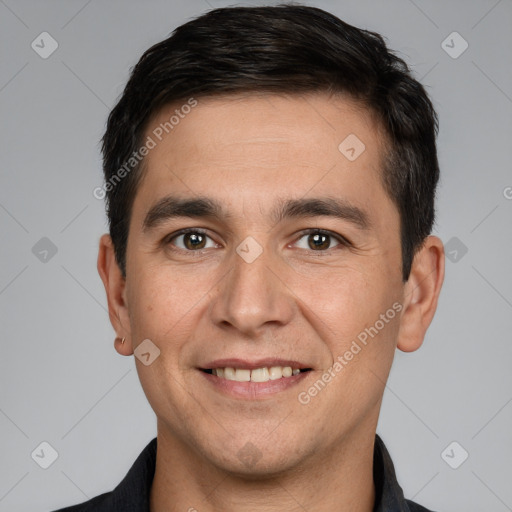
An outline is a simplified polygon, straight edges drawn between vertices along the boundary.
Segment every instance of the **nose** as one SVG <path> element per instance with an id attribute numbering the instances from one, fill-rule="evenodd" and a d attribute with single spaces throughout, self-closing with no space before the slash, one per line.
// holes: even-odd
<path id="1" fill-rule="evenodd" d="M 266 249 L 254 260 L 246 259 L 234 251 L 228 264 L 231 268 L 220 282 L 211 304 L 210 314 L 213 321 L 218 327 L 235 330 L 249 337 L 256 337 L 270 327 L 283 326 L 290 322 L 295 311 L 293 297 L 293 293 L 286 287 L 284 275 L 279 276 L 278 271 L 282 274 L 286 264 L 278 260 L 277 256 L 271 254 L 270 249 Z"/>

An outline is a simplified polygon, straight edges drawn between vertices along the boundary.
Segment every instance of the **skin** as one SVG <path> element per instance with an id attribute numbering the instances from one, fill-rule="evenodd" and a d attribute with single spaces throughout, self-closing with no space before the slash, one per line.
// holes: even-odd
<path id="1" fill-rule="evenodd" d="M 243 95 L 204 99 L 146 156 L 144 177 L 135 197 L 129 230 L 126 279 L 120 274 L 109 235 L 102 235 L 97 266 L 106 289 L 111 323 L 124 344 L 117 340 L 114 348 L 128 357 L 143 340 L 150 339 L 162 351 L 149 367 L 134 358 L 143 389 L 157 416 L 157 466 L 151 493 L 151 512 L 182 510 L 213 511 L 372 511 L 375 497 L 372 468 L 374 438 L 384 389 L 396 348 L 407 352 L 419 349 L 435 311 L 444 275 L 443 242 L 430 235 L 415 256 L 409 281 L 402 282 L 399 213 L 382 186 L 380 161 L 386 141 L 374 118 L 350 99 L 318 93 L 305 96 Z M 226 395 L 210 384 L 199 369 L 209 361 L 227 357 L 250 359 L 277 357 L 301 361 L 313 369 L 298 384 L 278 393 L 246 400 Z M 347 220 L 325 216 L 285 219 L 277 223 L 269 215 L 279 199 L 336 197 L 365 211 L 371 226 L 364 230 Z M 143 227 L 145 215 L 156 202 L 170 193 L 181 198 L 208 197 L 219 201 L 229 215 L 220 219 L 171 218 L 146 231 Z M 310 388 L 363 331 L 397 302 L 403 309 L 307 404 L 300 404 L 297 394 Z M 181 228 L 203 228 L 209 237 L 202 252 L 184 245 L 184 237 L 168 238 Z M 349 161 L 337 147 L 352 132 L 367 148 L 355 161 Z M 236 247 L 249 235 L 262 247 L 263 253 L 250 264 L 237 254 Z M 322 250 L 310 247 L 311 236 L 300 232 L 317 227 L 334 233 Z M 157 112 L 147 131 L 170 118 L 177 104 Z M 259 455 L 254 463 L 248 465 L 236 454 L 248 445 Z M 350 240 L 349 246 L 338 243 L 335 233 Z"/>

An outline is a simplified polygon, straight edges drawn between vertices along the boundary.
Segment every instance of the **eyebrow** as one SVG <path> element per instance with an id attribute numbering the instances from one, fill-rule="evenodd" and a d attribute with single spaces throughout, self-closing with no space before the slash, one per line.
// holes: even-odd
<path id="1" fill-rule="evenodd" d="M 271 214 L 271 220 L 276 224 L 290 218 L 308 218 L 320 216 L 332 217 L 348 221 L 363 230 L 368 230 L 371 226 L 368 214 L 362 209 L 343 200 L 330 197 L 318 197 L 320 198 L 283 199 L 279 200 L 276 207 Z M 149 231 L 168 220 L 181 217 L 194 218 L 211 218 L 219 221 L 231 218 L 233 214 L 227 213 L 221 203 L 211 198 L 205 197 L 200 197 L 185 199 L 174 196 L 166 196 L 158 201 L 148 212 L 143 223 L 143 231 Z"/>

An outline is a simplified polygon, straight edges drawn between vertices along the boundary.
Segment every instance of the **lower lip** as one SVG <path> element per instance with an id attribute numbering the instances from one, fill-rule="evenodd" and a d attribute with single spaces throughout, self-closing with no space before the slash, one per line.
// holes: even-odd
<path id="1" fill-rule="evenodd" d="M 290 389 L 306 378 L 311 371 L 305 372 L 300 372 L 299 374 L 274 380 L 270 380 L 266 382 L 240 382 L 219 377 L 199 370 L 200 373 L 219 391 L 231 397 L 253 400 L 267 398 L 271 395 Z"/>

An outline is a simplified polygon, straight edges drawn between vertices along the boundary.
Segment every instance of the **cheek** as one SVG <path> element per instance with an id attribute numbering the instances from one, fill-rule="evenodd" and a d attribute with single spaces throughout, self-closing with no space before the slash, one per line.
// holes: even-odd
<path id="1" fill-rule="evenodd" d="M 158 345 L 158 340 L 163 340 L 179 324 L 186 319 L 187 312 L 190 311 L 197 299 L 197 288 L 192 287 L 184 284 L 182 279 L 172 275 L 170 269 L 163 269 L 146 265 L 138 267 L 135 278 L 130 280 L 128 290 L 130 319 L 133 332 L 141 339 L 148 338 L 154 340 Z"/>
<path id="2" fill-rule="evenodd" d="M 300 280 L 296 281 L 295 289 L 300 290 L 297 294 L 305 305 L 304 312 L 306 316 L 308 308 L 316 317 L 316 323 L 323 323 L 328 328 L 327 333 L 333 343 L 339 343 L 342 349 L 348 340 L 349 341 L 355 337 L 365 328 L 375 323 L 393 304 L 392 284 L 389 274 L 385 275 L 376 268 L 370 273 L 366 268 L 364 273 L 360 268 L 350 268 L 346 267 L 332 270 L 322 275 L 311 276 L 302 275 Z"/>
<path id="3" fill-rule="evenodd" d="M 329 349 L 336 376 L 328 394 L 324 395 L 327 401 L 331 400 L 339 414 L 345 414 L 348 407 L 355 416 L 363 414 L 367 407 L 373 407 L 381 397 L 383 385 L 387 378 L 394 356 L 399 324 L 401 303 L 393 298 L 400 296 L 393 288 L 393 279 L 379 271 L 371 275 L 352 272 L 331 280 L 330 286 L 337 291 L 328 293 L 325 291 L 332 288 L 317 289 L 317 297 L 324 295 L 323 299 L 311 303 L 319 306 L 315 311 L 322 322 L 317 321 L 317 325 L 328 325 L 327 335 L 324 340 Z"/>
<path id="4" fill-rule="evenodd" d="M 156 264 L 144 261 L 136 268 L 128 287 L 129 299 L 129 313 L 132 332 L 135 345 L 149 337 L 161 350 L 162 361 L 166 359 L 166 364 L 175 367 L 180 365 L 187 354 L 187 343 L 194 334 L 205 314 L 211 299 L 209 293 L 220 277 L 214 271 L 200 272 L 196 269 L 185 267 Z"/>
<path id="5" fill-rule="evenodd" d="M 137 268 L 136 276 L 130 282 L 128 289 L 130 319 L 135 349 L 145 338 L 150 340 L 161 350 L 158 356 L 151 365 L 146 366 L 136 359 L 137 370 L 142 387 L 150 404 L 160 417 L 164 417 L 169 408 L 177 415 L 186 413 L 184 405 L 188 402 L 184 377 L 180 369 L 180 362 L 186 349 L 186 345 L 195 324 L 194 315 L 200 304 L 193 288 L 183 285 L 183 279 L 169 269 L 148 265 Z"/>

